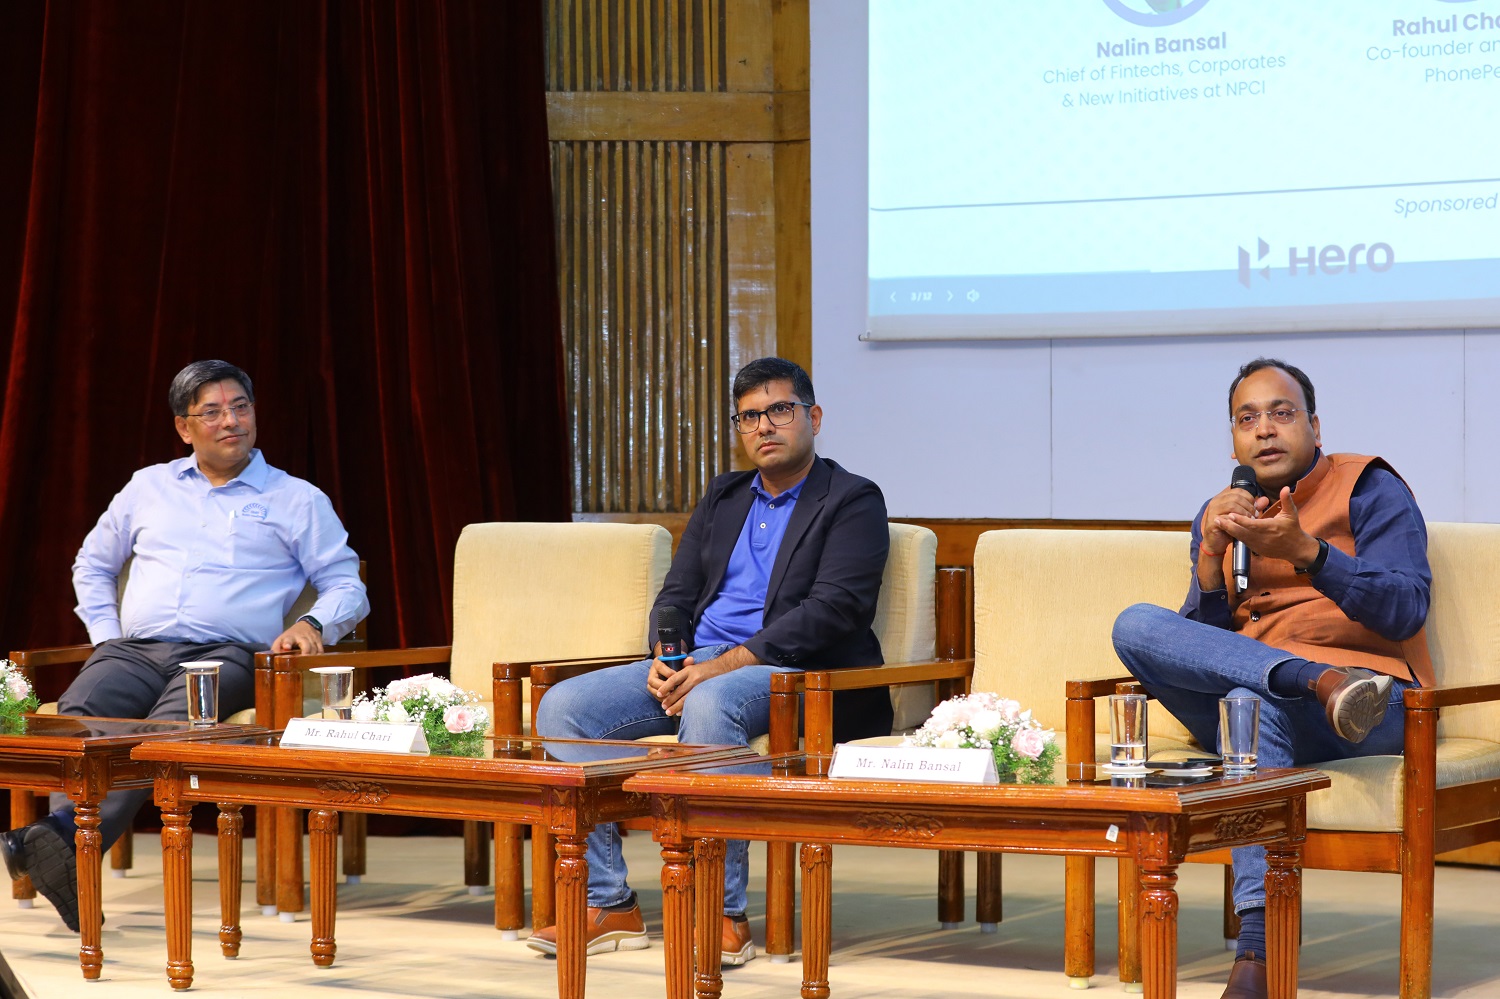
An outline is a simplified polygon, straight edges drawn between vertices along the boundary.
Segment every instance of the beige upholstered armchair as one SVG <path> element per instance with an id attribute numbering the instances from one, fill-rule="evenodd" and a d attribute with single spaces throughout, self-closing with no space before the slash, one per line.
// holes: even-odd
<path id="1" fill-rule="evenodd" d="M 883 658 L 890 664 L 922 662 L 933 658 L 936 628 L 934 585 L 937 538 L 928 528 L 892 522 L 890 528 L 890 548 L 873 626 L 881 643 Z M 776 961 L 786 961 L 792 952 L 794 876 L 794 844 L 768 844 L 768 886 L 767 953 Z M 803 673 L 788 673 L 772 676 L 772 732 L 755 740 L 751 746 L 760 753 L 796 750 L 798 740 Z M 891 688 L 896 729 L 914 727 L 924 721 L 933 706 L 931 683 L 924 687 Z M 534 872 L 551 869 L 550 839 L 545 836 L 533 835 L 533 924 L 547 926 L 552 916 L 550 885 Z M 611 663 L 541 664 L 530 671 L 535 697 L 531 710 L 549 687 L 565 679 Z M 893 666 L 835 672 L 850 687 L 886 686 L 892 681 L 884 672 Z M 806 722 L 809 752 L 820 739 L 831 745 L 831 706 L 822 727 L 809 716 Z"/>
<path id="2" fill-rule="evenodd" d="M 520 720 L 528 717 L 526 679 L 534 662 L 557 660 L 640 658 L 646 652 L 648 615 L 671 558 L 671 534 L 658 525 L 580 523 L 484 523 L 465 527 L 456 546 L 453 588 L 453 644 L 449 646 L 301 656 L 267 656 L 258 663 L 257 706 L 269 727 L 279 728 L 300 712 L 303 671 L 319 665 L 406 666 L 417 672 L 443 672 L 457 685 L 486 697 L 496 734 L 520 733 Z M 495 830 L 496 927 L 513 936 L 524 923 L 521 859 L 524 829 L 502 825 Z M 300 849 L 277 850 L 276 904 L 285 911 L 300 911 L 304 899 Z M 482 825 L 465 824 L 465 880 L 473 889 L 489 880 Z M 275 835 L 299 844 L 300 832 L 294 813 Z M 345 871 L 350 871 L 351 854 L 363 849 L 345 834 Z"/>
<path id="3" fill-rule="evenodd" d="M 1433 523 L 1428 526 L 1433 585 L 1427 632 L 1438 687 L 1407 691 L 1404 755 L 1332 760 L 1317 767 L 1332 779 L 1331 788 L 1308 795 L 1307 839 L 1303 851 L 1304 868 L 1394 873 L 1401 876 L 1400 995 L 1405 999 L 1423 999 L 1430 995 L 1434 856 L 1440 853 L 1500 839 L 1500 619 L 1493 602 L 1495 580 L 1500 577 L 1500 524 Z M 1119 535 L 1088 545 L 1092 564 L 1131 565 L 1134 578 L 1115 581 L 1137 593 L 1160 589 L 1159 597 L 1135 597 L 1175 607 L 1186 587 L 1188 535 L 1131 536 L 1133 532 L 1111 532 Z M 1069 960 L 1087 948 L 1087 973 L 1092 971 L 1092 935 L 1093 885 L 1069 867 Z M 1118 668 L 1110 678 L 1069 684 L 1070 731 L 1091 732 L 1095 726 L 1094 698 L 1113 692 L 1116 680 L 1129 680 Z M 1139 981 L 1138 937 L 1122 932 L 1121 979 Z M 1053 572 L 1075 564 L 1082 551 L 1060 538 L 1051 558 L 1045 560 Z M 1132 870 L 1122 869 L 1121 921 L 1128 921 L 1138 892 Z M 1228 863 L 1227 852 L 1194 855 L 1189 859 Z M 1169 716 L 1157 707 L 1149 719 L 1154 732 Z M 1101 647 L 1089 659 L 1103 658 Z"/>

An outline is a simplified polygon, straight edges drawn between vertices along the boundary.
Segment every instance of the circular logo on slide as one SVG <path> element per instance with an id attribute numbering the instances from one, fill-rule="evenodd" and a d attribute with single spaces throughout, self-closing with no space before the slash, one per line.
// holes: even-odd
<path id="1" fill-rule="evenodd" d="M 1207 4 L 1208 0 L 1104 0 L 1105 5 L 1118 16 L 1134 24 L 1155 27 L 1167 26 L 1178 23 L 1196 14 Z"/>

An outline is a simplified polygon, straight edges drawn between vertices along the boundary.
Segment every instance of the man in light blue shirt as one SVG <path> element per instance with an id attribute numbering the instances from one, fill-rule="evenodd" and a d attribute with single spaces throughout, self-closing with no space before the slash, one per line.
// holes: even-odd
<path id="1" fill-rule="evenodd" d="M 61 714 L 177 720 L 188 717 L 183 662 L 220 661 L 219 701 L 222 718 L 253 704 L 253 654 L 263 650 L 316 654 L 352 631 L 369 609 L 355 554 L 327 497 L 313 485 L 270 466 L 257 448 L 253 385 L 244 371 L 224 361 L 195 361 L 176 376 L 168 393 L 177 432 L 193 454 L 136 472 L 84 540 L 72 569 L 78 612 L 96 649 L 58 703 Z M 53 813 L 34 825 L 0 834 L 0 854 L 13 878 L 26 873 L 73 931 L 78 931 L 73 807 L 64 795 L 52 795 Z M 109 793 L 100 807 L 102 849 L 107 849 L 125 830 L 151 791 L 143 789 Z M 311 611 L 283 631 L 284 618 L 308 581 L 319 594 Z M 116 594 L 128 561 L 129 581 L 122 599 Z"/>

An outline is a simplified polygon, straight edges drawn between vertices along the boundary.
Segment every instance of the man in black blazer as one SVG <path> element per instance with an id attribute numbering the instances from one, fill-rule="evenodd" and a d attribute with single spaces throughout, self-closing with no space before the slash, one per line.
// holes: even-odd
<path id="1" fill-rule="evenodd" d="M 537 733 L 545 737 L 630 739 L 672 733 L 685 743 L 743 745 L 769 730 L 770 675 L 775 672 L 878 665 L 883 661 L 878 640 L 871 629 L 889 545 L 885 503 L 877 485 L 815 454 L 814 441 L 823 420 L 809 376 L 800 366 L 779 358 L 762 358 L 746 365 L 734 378 L 734 424 L 755 471 L 730 472 L 715 478 L 690 519 L 651 615 L 651 635 L 668 607 L 684 622 L 689 656 L 673 663 L 654 658 L 569 679 L 550 690 L 538 707 Z M 598 827 L 588 840 L 588 954 L 648 946 L 635 893 L 628 888 L 617 828 L 610 824 Z M 722 947 L 724 963 L 742 964 L 756 955 L 745 918 L 748 842 L 728 843 Z M 835 737 L 839 741 L 891 732 L 892 712 L 886 689 L 836 694 Z M 543 953 L 556 953 L 555 927 L 536 931 L 527 943 Z"/>

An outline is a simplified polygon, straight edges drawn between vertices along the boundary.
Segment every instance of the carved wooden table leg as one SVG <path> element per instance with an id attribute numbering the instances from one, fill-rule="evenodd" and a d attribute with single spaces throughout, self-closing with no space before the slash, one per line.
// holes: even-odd
<path id="1" fill-rule="evenodd" d="M 75 819 L 78 829 L 75 839 L 78 914 L 80 929 L 80 960 L 84 978 L 90 980 L 98 980 L 102 969 L 101 927 L 102 919 L 101 883 L 102 839 L 99 829 L 100 819 L 98 802 L 79 802 L 75 805 Z"/>
<path id="2" fill-rule="evenodd" d="M 1300 849 L 1297 844 L 1271 844 L 1267 848 L 1268 871 L 1266 876 L 1267 906 L 1266 912 L 1268 992 L 1271 999 L 1295 999 L 1298 992 L 1297 974 L 1301 932 L 1301 880 Z"/>
<path id="3" fill-rule="evenodd" d="M 724 840 L 706 838 L 697 840 L 694 847 L 695 865 L 694 883 L 695 895 L 693 908 L 695 924 L 694 934 L 697 970 L 695 976 L 695 999 L 718 999 L 722 994 L 722 966 L 721 935 L 724 895 L 724 862 L 726 846 Z"/>
<path id="4" fill-rule="evenodd" d="M 220 803 L 217 824 L 218 864 L 221 910 L 221 925 L 219 933 L 222 954 L 227 958 L 238 958 L 242 936 L 240 921 L 242 863 L 243 859 L 243 817 L 240 804 Z"/>
<path id="5" fill-rule="evenodd" d="M 586 958 L 585 928 L 586 924 L 588 864 L 586 858 L 585 835 L 558 836 L 556 844 L 555 902 L 556 906 L 558 991 L 560 999 L 583 999 L 585 986 Z"/>
<path id="6" fill-rule="evenodd" d="M 1071 988 L 1088 989 L 1095 969 L 1095 858 L 1091 856 L 1078 857 L 1068 856 L 1065 860 L 1064 969 Z"/>
<path id="7" fill-rule="evenodd" d="M 336 876 L 335 872 L 339 816 L 337 812 L 329 809 L 315 809 L 308 812 L 310 861 L 311 867 L 311 913 L 312 929 L 311 952 L 314 964 L 319 967 L 330 967 L 335 959 Z"/>
<path id="8" fill-rule="evenodd" d="M 801 846 L 802 887 L 803 963 L 804 981 L 801 990 L 802 999 L 826 999 L 830 994 L 828 975 L 831 940 L 831 872 L 832 850 L 830 845 L 806 843 Z"/>
<path id="9" fill-rule="evenodd" d="M 192 834 L 190 823 L 190 804 L 183 802 L 172 806 L 163 805 L 162 818 L 163 825 L 162 836 L 165 922 L 168 956 L 166 971 L 171 987 L 179 991 L 191 988 L 194 970 L 191 955 L 191 917 L 192 913 L 191 878 Z"/>
<path id="10" fill-rule="evenodd" d="M 1144 989 L 1147 999 L 1174 999 L 1176 992 L 1177 942 L 1179 901 L 1175 888 L 1178 878 L 1175 864 L 1149 860 L 1141 864 L 1141 913 L 1140 927 Z"/>
<path id="11" fill-rule="evenodd" d="M 667 999 L 690 999 L 693 982 L 693 929 L 692 914 L 694 901 L 692 857 L 692 849 L 685 843 L 664 841 L 661 849 L 663 864 L 661 875 Z"/>
<path id="12" fill-rule="evenodd" d="M 505 939 L 514 940 L 519 938 L 519 931 L 525 924 L 523 852 L 524 827 L 509 823 L 496 823 L 494 827 L 495 877 L 495 894 L 494 907 L 495 925 Z"/>

